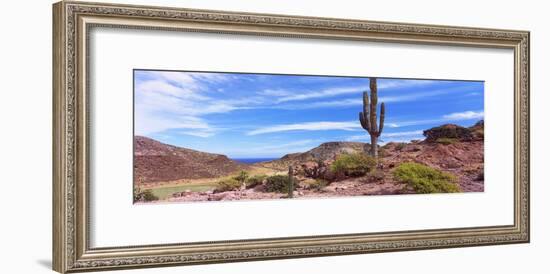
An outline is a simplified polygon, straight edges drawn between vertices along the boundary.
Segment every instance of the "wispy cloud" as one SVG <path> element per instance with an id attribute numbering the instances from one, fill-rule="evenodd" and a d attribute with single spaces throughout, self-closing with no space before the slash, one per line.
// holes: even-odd
<path id="1" fill-rule="evenodd" d="M 154 79 L 166 81 L 172 84 L 179 86 L 185 86 L 191 88 L 200 88 L 204 85 L 200 85 L 200 81 L 207 82 L 223 82 L 228 80 L 232 77 L 228 74 L 209 73 L 191 72 L 167 71 L 136 71 L 136 74 L 146 79 Z"/>
<path id="2" fill-rule="evenodd" d="M 458 91 L 463 91 L 469 89 L 469 88 L 466 89 L 461 87 L 457 88 L 453 87 L 451 88 L 447 88 L 428 91 L 422 92 L 412 92 L 404 93 L 399 95 L 387 96 L 381 96 L 378 98 L 378 102 L 391 103 L 408 102 L 420 100 L 431 97 L 433 97 Z M 317 108 L 340 107 L 361 106 L 363 103 L 361 96 L 359 98 L 324 101 L 319 101 L 297 104 L 284 104 L 279 106 L 275 106 L 275 108 L 288 109 L 313 109 Z"/>
<path id="3" fill-rule="evenodd" d="M 484 119 L 484 111 L 465 111 L 461 112 L 452 113 L 441 116 L 441 118 L 433 119 L 423 119 L 417 120 L 401 121 L 397 121 L 390 123 L 394 128 L 399 127 L 410 126 L 430 124 L 450 122 L 457 121 L 469 120 L 478 119 Z"/>
<path id="4" fill-rule="evenodd" d="M 458 112 L 449 114 L 443 116 L 444 119 L 453 120 L 463 120 L 476 119 L 480 119 L 484 117 L 484 112 L 482 111 L 466 111 L 462 112 Z"/>
<path id="5" fill-rule="evenodd" d="M 383 133 L 380 137 L 385 140 L 398 138 L 403 139 L 403 137 L 410 137 L 409 139 L 415 139 L 411 137 L 422 137 L 423 131 L 421 130 L 418 130 L 414 131 L 405 131 L 401 132 Z M 370 137 L 367 133 L 360 135 L 356 135 L 350 136 L 345 139 L 348 141 L 370 141 Z"/>
<path id="6" fill-rule="evenodd" d="M 280 97 L 289 96 L 293 93 L 287 90 L 277 89 L 267 89 L 265 90 L 260 91 L 256 94 L 263 96 L 269 96 Z"/>
<path id="7" fill-rule="evenodd" d="M 397 132 L 389 133 L 385 133 L 381 135 L 384 137 L 400 137 L 404 136 L 419 135 L 423 134 L 423 131 L 421 130 L 418 130 L 414 131 Z"/>
<path id="8" fill-rule="evenodd" d="M 331 88 L 318 91 L 314 92 L 310 92 L 294 94 L 288 95 L 277 99 L 276 102 L 280 103 L 292 101 L 299 101 L 303 100 L 319 98 L 332 97 L 345 94 L 355 93 L 359 93 L 366 90 L 368 88 L 365 86 L 361 86 L 357 87 L 345 87 Z"/>
<path id="9" fill-rule="evenodd" d="M 317 91 L 305 90 L 265 90 L 260 92 L 258 94 L 279 97 L 274 102 L 280 103 L 313 99 L 317 99 L 338 96 L 348 94 L 359 93 L 370 90 L 368 84 L 364 85 L 341 87 L 335 87 L 323 89 Z M 431 85 L 438 82 L 437 81 L 421 80 L 411 80 L 389 79 L 380 79 L 378 83 L 378 90 L 381 92 L 389 90 L 425 86 Z M 329 104 L 324 106 L 330 106 Z"/>
<path id="10" fill-rule="evenodd" d="M 334 130 L 338 130 L 351 131 L 360 128 L 359 123 L 355 121 L 343 122 L 338 122 L 320 121 L 318 122 L 310 122 L 290 124 L 286 124 L 270 126 L 256 129 L 248 132 L 247 135 L 254 135 L 270 133 L 278 132 L 291 131 L 313 131 Z"/>
<path id="11" fill-rule="evenodd" d="M 202 116 L 209 114 L 230 112 L 245 106 L 252 98 L 226 100 L 216 100 L 206 95 L 208 85 L 214 82 L 218 83 L 230 80 L 231 77 L 219 74 L 201 73 L 190 73 L 163 71 L 136 71 L 135 96 L 135 131 L 137 135 L 149 135 L 169 130 L 176 130 L 182 134 L 200 137 L 210 137 L 216 133 L 217 128 L 209 124 Z"/>

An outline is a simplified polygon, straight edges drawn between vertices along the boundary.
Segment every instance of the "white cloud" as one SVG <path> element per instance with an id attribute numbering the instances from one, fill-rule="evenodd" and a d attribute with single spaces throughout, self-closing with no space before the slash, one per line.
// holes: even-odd
<path id="1" fill-rule="evenodd" d="M 377 99 L 379 103 L 388 103 L 405 102 L 414 101 L 425 98 L 432 97 L 447 93 L 452 92 L 457 90 L 457 88 L 450 88 L 446 89 L 433 90 L 426 92 L 411 92 L 403 93 L 399 95 L 389 96 L 381 96 Z M 363 103 L 361 96 L 360 98 L 338 100 L 324 101 L 310 102 L 302 104 L 295 104 L 283 105 L 276 107 L 283 109 L 309 109 L 331 107 L 340 107 L 357 106 L 361 106 Z M 356 91 L 362 91 L 361 89 Z M 294 96 L 298 98 L 298 95 Z"/>
<path id="2" fill-rule="evenodd" d="M 200 95 L 192 88 L 183 88 L 169 83 L 165 81 L 159 80 L 151 80 L 140 83 L 136 86 L 136 92 L 141 93 L 153 93 L 176 97 L 179 98 L 188 98 L 196 100 L 204 100 L 207 98 Z"/>
<path id="3" fill-rule="evenodd" d="M 452 114 L 444 115 L 443 117 L 444 119 L 453 120 L 459 120 L 478 119 L 482 119 L 484 116 L 484 112 L 482 111 L 463 111 L 465 112 L 450 113 Z"/>
<path id="4" fill-rule="evenodd" d="M 484 115 L 484 111 L 466 111 L 460 112 L 452 113 L 441 116 L 441 118 L 431 119 L 412 120 L 406 121 L 400 121 L 389 123 L 394 128 L 407 126 L 420 125 L 451 122 L 456 121 L 475 119 L 483 119 Z"/>
<path id="5" fill-rule="evenodd" d="M 392 128 L 396 128 L 408 126 L 422 125 L 429 124 L 445 122 L 447 120 L 441 119 L 423 119 L 421 120 L 417 120 L 399 121 L 391 123 L 390 123 Z"/>
<path id="6" fill-rule="evenodd" d="M 198 137 L 206 138 L 215 135 L 215 133 L 213 130 L 209 129 L 210 130 L 198 131 L 180 131 L 181 134 L 193 136 Z"/>
<path id="7" fill-rule="evenodd" d="M 424 86 L 431 85 L 435 83 L 439 83 L 442 81 L 426 80 L 421 80 L 399 79 L 378 79 L 378 90 L 391 89 L 406 88 Z"/>
<path id="8" fill-rule="evenodd" d="M 363 104 L 363 103 L 362 99 L 342 99 L 344 100 L 333 101 L 329 101 L 309 102 L 304 104 L 296 105 L 296 104 L 288 106 L 282 106 L 282 108 L 297 109 L 311 109 L 316 108 L 333 107 L 337 107 L 358 106 Z"/>
<path id="9" fill-rule="evenodd" d="M 369 87 L 364 86 L 360 87 L 345 87 L 325 89 L 320 91 L 303 93 L 297 93 L 285 96 L 275 100 L 279 103 L 291 101 L 297 101 L 318 98 L 331 97 L 345 94 L 354 93 L 359 93 L 364 91 Z"/>
<path id="10" fill-rule="evenodd" d="M 159 71 L 137 71 L 136 74 L 141 81 L 136 82 L 135 91 L 135 131 L 137 135 L 149 135 L 173 129 L 178 130 L 183 134 L 201 137 L 209 137 L 215 134 L 218 129 L 207 123 L 201 116 L 207 114 L 228 112 L 239 108 L 239 100 L 228 101 L 214 100 L 203 94 L 206 87 L 204 81 L 224 81 L 229 78 L 218 74 Z"/>
<path id="11" fill-rule="evenodd" d="M 423 131 L 421 130 L 418 130 L 414 131 L 397 132 L 389 133 L 384 133 L 383 132 L 382 137 L 398 137 L 416 135 L 422 135 L 423 133 Z"/>
<path id="12" fill-rule="evenodd" d="M 418 130 L 414 131 L 406 131 L 402 132 L 382 133 L 381 138 L 387 141 L 389 139 L 394 140 L 396 136 L 401 138 L 398 139 L 403 139 L 402 137 L 410 137 L 409 139 L 415 139 L 411 137 L 419 137 L 422 136 L 423 132 L 422 130 Z M 365 132 L 365 134 L 359 135 L 350 136 L 345 140 L 350 141 L 370 141 L 370 136 L 369 134 Z"/>
<path id="13" fill-rule="evenodd" d="M 170 82 L 179 86 L 187 86 L 191 88 L 196 88 L 201 87 L 197 81 L 222 82 L 228 80 L 228 76 L 216 73 L 185 72 L 175 71 L 138 71 L 138 73 L 142 75 L 146 75 L 155 79 L 158 79 Z"/>
<path id="14" fill-rule="evenodd" d="M 257 93 L 260 95 L 266 96 L 270 96 L 279 97 L 288 96 L 292 94 L 293 93 L 287 90 L 277 89 L 267 89 L 259 92 Z"/>
<path id="15" fill-rule="evenodd" d="M 301 91 L 279 90 L 268 90 L 260 92 L 259 94 L 271 96 L 280 97 L 275 101 L 278 103 L 297 101 L 320 98 L 332 97 L 340 95 L 358 93 L 371 90 L 368 85 L 359 85 L 361 86 L 339 87 L 330 88 L 317 91 Z M 437 81 L 419 80 L 386 79 L 378 79 L 378 91 L 385 91 L 391 89 L 396 89 L 431 85 Z M 318 106 L 332 106 L 327 102 L 320 102 Z M 353 104 L 357 104 L 363 102 L 360 100 L 354 100 Z M 335 103 L 333 105 L 343 105 L 345 102 Z M 388 98 L 388 100 L 393 100 L 392 98 Z M 321 103 L 328 103 L 324 105 Z"/>
<path id="16" fill-rule="evenodd" d="M 351 131 L 360 128 L 360 124 L 356 121 L 344 122 L 334 122 L 323 121 L 319 122 L 309 122 L 292 124 L 288 124 L 278 125 L 261 128 L 248 132 L 247 135 L 255 135 L 269 133 L 288 131 L 309 131 L 332 130 L 340 130 Z"/>

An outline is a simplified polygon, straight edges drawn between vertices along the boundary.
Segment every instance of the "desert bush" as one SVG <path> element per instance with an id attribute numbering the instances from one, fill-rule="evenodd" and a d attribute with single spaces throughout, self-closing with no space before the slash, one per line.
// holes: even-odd
<path id="1" fill-rule="evenodd" d="M 223 192 L 228 191 L 235 190 L 240 188 L 241 184 L 239 181 L 234 178 L 226 178 L 221 180 L 220 180 L 215 184 L 217 185 L 215 191 L 218 192 Z"/>
<path id="2" fill-rule="evenodd" d="M 406 143 L 398 143 L 395 147 L 395 148 L 397 151 L 401 151 L 404 147 L 405 149 Z"/>
<path id="3" fill-rule="evenodd" d="M 241 170 L 238 175 L 237 175 L 232 178 L 242 183 L 246 182 L 249 176 L 247 171 Z"/>
<path id="4" fill-rule="evenodd" d="M 317 178 L 322 178 L 326 175 L 328 167 L 327 166 L 324 161 L 319 159 L 319 160 L 309 162 L 309 163 L 302 164 L 298 174 L 307 177 L 316 179 Z M 299 174 L 302 173 L 304 174 Z"/>
<path id="5" fill-rule="evenodd" d="M 268 192 L 273 192 L 288 193 L 289 188 L 290 178 L 288 175 L 274 175 L 266 178 L 265 189 Z M 294 189 L 295 190 L 297 186 L 297 183 L 293 183 Z"/>
<path id="6" fill-rule="evenodd" d="M 371 172 L 367 175 L 367 182 L 377 182 L 383 180 L 385 176 L 384 172 L 380 170 L 375 170 Z"/>
<path id="7" fill-rule="evenodd" d="M 133 192 L 133 198 L 134 202 L 136 202 L 140 201 L 141 193 L 141 189 L 139 187 L 135 186 L 134 185 Z"/>
<path id="8" fill-rule="evenodd" d="M 325 180 L 321 179 L 316 179 L 316 180 L 308 185 L 308 188 L 312 190 L 319 191 L 321 190 L 329 184 L 329 182 Z"/>
<path id="9" fill-rule="evenodd" d="M 146 202 L 152 201 L 156 201 L 160 199 L 155 195 L 154 194 L 151 189 L 147 189 L 142 191 L 141 188 L 137 187 L 134 187 L 133 198 L 134 198 L 134 202 L 139 202 L 148 201 Z"/>
<path id="10" fill-rule="evenodd" d="M 408 163 L 404 163 L 398 166 L 393 172 L 395 179 L 404 183 L 411 187 L 417 193 L 443 193 L 460 192 L 460 187 L 456 184 L 457 178 L 451 174 L 417 163 L 410 162 Z"/>
<path id="11" fill-rule="evenodd" d="M 380 147 L 378 150 L 378 156 L 383 158 L 384 157 L 388 156 L 388 150 L 385 148 Z"/>
<path id="12" fill-rule="evenodd" d="M 436 141 L 437 143 L 447 145 L 453 144 L 457 142 L 458 140 L 455 138 L 448 138 L 442 137 L 444 138 L 438 138 Z"/>
<path id="13" fill-rule="evenodd" d="M 151 189 L 146 189 L 148 190 L 143 191 L 143 200 L 148 201 L 155 201 L 160 199 L 155 195 L 153 193 Z"/>
<path id="14" fill-rule="evenodd" d="M 484 130 L 482 127 L 481 129 L 477 129 L 472 131 L 472 135 L 477 138 L 483 139 L 484 137 Z"/>
<path id="15" fill-rule="evenodd" d="M 359 153 L 353 154 L 343 154 L 337 157 L 337 159 L 332 163 L 331 167 L 331 171 L 335 173 L 342 174 L 346 176 L 355 177 L 363 176 L 370 172 L 371 170 L 375 169 L 377 163 L 375 159 L 365 154 Z"/>
<path id="16" fill-rule="evenodd" d="M 253 188 L 263 183 L 263 181 L 268 177 L 265 175 L 255 175 L 248 178 L 247 177 L 246 183 L 246 187 L 249 188 Z"/>

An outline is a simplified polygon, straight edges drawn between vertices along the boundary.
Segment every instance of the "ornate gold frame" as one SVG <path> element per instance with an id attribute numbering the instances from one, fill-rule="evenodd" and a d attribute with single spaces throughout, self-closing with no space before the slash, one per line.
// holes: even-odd
<path id="1" fill-rule="evenodd" d="M 529 242 L 529 31 L 485 29 L 366 21 L 230 12 L 76 2 L 65 2 L 54 3 L 53 40 L 53 89 L 54 103 L 53 122 L 54 126 L 53 209 L 53 269 L 62 273 L 94 270 L 243 261 L 395 251 L 417 249 L 442 248 Z M 514 82 L 515 86 L 514 125 L 515 134 L 514 225 L 502 226 L 336 235 L 179 244 L 91 249 L 88 243 L 88 159 L 87 44 L 89 29 L 95 26 L 106 26 L 124 28 L 172 30 L 311 38 L 380 41 L 384 42 L 466 46 L 513 49 L 515 61 Z"/>

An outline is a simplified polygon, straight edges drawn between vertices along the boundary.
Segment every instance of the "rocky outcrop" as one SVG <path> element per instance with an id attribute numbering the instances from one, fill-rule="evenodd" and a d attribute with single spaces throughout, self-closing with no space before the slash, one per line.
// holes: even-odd
<path id="1" fill-rule="evenodd" d="M 483 140 L 484 138 L 484 120 L 477 121 L 477 123 L 470 127 L 464 127 L 454 124 L 447 124 L 429 129 L 424 131 L 423 134 L 426 137 L 425 142 L 435 142 L 439 139 L 445 138 L 448 139 L 454 139 L 462 141 Z"/>
<path id="2" fill-rule="evenodd" d="M 423 131 L 423 135 L 426 137 L 425 142 L 435 142 L 439 139 L 444 138 L 453 139 L 457 139 L 463 141 L 467 141 L 472 139 L 473 137 L 470 129 L 458 125 L 452 124 L 447 124 L 440 126 L 436 127 Z"/>
<path id="3" fill-rule="evenodd" d="M 474 139 L 479 140 L 483 140 L 484 138 L 484 120 L 480 120 L 473 126 L 468 128 L 470 131 Z"/>
<path id="4" fill-rule="evenodd" d="M 279 159 L 269 162 L 261 163 L 259 164 L 270 168 L 283 169 L 288 169 L 288 165 L 295 166 L 300 166 L 303 164 L 312 165 L 317 164 L 320 162 L 327 164 L 331 163 L 338 155 L 348 153 L 361 153 L 368 149 L 369 144 L 360 142 L 326 142 L 308 151 L 301 153 L 294 153 L 285 155 Z"/>
<path id="5" fill-rule="evenodd" d="M 169 181 L 183 179 L 214 178 L 215 177 L 224 176 L 241 169 L 246 169 L 246 165 L 233 161 L 224 155 L 208 153 L 174 146 L 162 143 L 146 137 L 136 136 L 134 139 L 134 174 L 136 183 L 146 183 L 162 181 Z"/>

